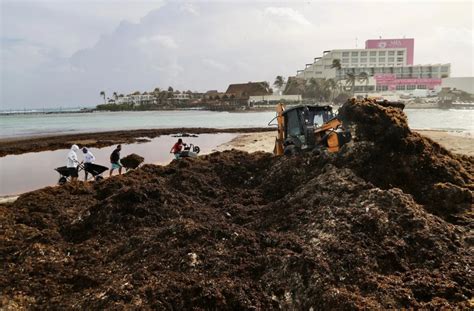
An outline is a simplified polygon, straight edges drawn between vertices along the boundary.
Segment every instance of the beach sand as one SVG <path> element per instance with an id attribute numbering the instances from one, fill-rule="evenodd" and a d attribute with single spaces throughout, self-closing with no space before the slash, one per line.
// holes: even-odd
<path id="1" fill-rule="evenodd" d="M 276 131 L 272 132 L 261 132 L 245 133 L 241 134 L 232 140 L 217 147 L 215 151 L 221 151 L 233 149 L 250 152 L 262 151 L 269 152 L 273 151 L 276 133 Z M 428 130 L 414 130 L 417 132 L 433 140 L 452 152 L 470 156 L 474 156 L 474 137 L 465 135 L 455 132 Z"/>

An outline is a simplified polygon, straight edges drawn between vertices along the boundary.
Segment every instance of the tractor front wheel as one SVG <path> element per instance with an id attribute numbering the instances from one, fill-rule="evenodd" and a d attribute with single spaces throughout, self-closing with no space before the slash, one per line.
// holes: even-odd
<path id="1" fill-rule="evenodd" d="M 300 153 L 300 149 L 294 145 L 287 145 L 289 146 L 285 146 L 284 151 L 284 155 L 288 156 L 292 156 L 297 155 Z"/>

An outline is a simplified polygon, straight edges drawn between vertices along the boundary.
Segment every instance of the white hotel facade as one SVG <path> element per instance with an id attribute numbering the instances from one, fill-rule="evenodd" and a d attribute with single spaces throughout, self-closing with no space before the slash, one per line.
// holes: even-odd
<path id="1" fill-rule="evenodd" d="M 296 78 L 303 78 L 307 80 L 312 78 L 321 79 L 334 79 L 338 81 L 346 80 L 348 72 L 357 76 L 365 72 L 370 78 L 366 81 L 359 81 L 357 78 L 354 88 L 355 93 L 360 93 L 394 91 L 408 92 L 417 89 L 424 89 L 431 90 L 440 88 L 442 79 L 450 76 L 450 64 L 439 64 L 413 65 L 414 51 L 414 39 L 382 39 L 378 40 L 366 40 L 366 49 L 340 49 L 324 51 L 322 57 L 316 57 L 312 63 L 306 64 L 304 69 L 297 71 Z M 340 61 L 341 69 L 331 68 L 335 59 Z"/>

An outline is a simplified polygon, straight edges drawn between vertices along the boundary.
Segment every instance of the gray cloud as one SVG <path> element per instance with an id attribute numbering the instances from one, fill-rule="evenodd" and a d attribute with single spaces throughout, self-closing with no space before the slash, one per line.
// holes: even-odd
<path id="1" fill-rule="evenodd" d="M 113 7 L 119 7 L 126 2 L 107 1 L 108 7 L 92 14 L 82 13 L 84 17 L 75 21 L 73 8 L 66 8 L 59 2 L 54 2 L 58 8 L 53 9 L 51 3 L 44 5 L 21 2 L 21 6 L 9 5 L 3 12 L 11 17 L 4 20 L 5 26 L 2 32 L 2 83 L 1 106 L 6 107 L 92 106 L 100 101 L 98 94 L 103 89 L 109 94 L 115 91 L 123 93 L 139 90 L 149 90 L 155 87 L 201 90 L 216 89 L 224 90 L 229 83 L 256 80 L 272 80 L 277 74 L 290 75 L 327 49 L 355 47 L 355 38 L 359 38 L 359 48 L 367 38 L 415 36 L 415 59 L 416 63 L 431 62 L 453 62 L 453 75 L 472 75 L 472 33 L 469 29 L 472 18 L 466 10 L 473 7 L 469 3 L 456 6 L 442 4 L 426 6 L 426 3 L 410 4 L 410 10 L 406 10 L 395 4 L 355 4 L 300 2 L 295 3 L 243 2 L 169 2 L 156 9 L 140 11 L 143 16 L 121 21 L 114 19 Z M 34 8 L 35 14 L 21 13 L 29 7 Z M 433 20 L 439 21 L 436 26 L 419 27 L 419 25 L 431 25 Z M 374 14 L 394 17 L 380 19 Z M 100 7 L 100 2 L 92 1 L 95 7 Z M 103 25 L 104 20 L 111 21 L 107 26 Z M 148 2 L 144 8 L 152 8 Z M 449 16 L 444 10 L 449 7 Z M 39 12 L 45 16 L 36 17 Z M 74 2 L 77 10 L 79 2 Z"/>

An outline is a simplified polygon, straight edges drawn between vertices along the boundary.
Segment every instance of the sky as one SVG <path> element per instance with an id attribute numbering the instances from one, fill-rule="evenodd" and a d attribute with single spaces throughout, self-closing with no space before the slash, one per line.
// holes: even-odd
<path id="1" fill-rule="evenodd" d="M 101 103 L 100 92 L 104 90 L 109 97 L 114 92 L 126 94 L 136 91 L 150 91 L 157 87 L 199 91 L 214 89 L 225 91 L 229 83 L 244 83 L 250 81 L 268 81 L 271 85 L 277 75 L 292 76 L 325 50 L 348 48 L 363 48 L 365 40 L 381 38 L 415 38 L 415 64 L 451 63 L 451 76 L 474 76 L 473 1 L 337 1 L 210 1 L 82 0 L 0 0 L 1 23 L 0 28 L 0 109 L 46 108 L 55 107 L 91 107 Z"/>

